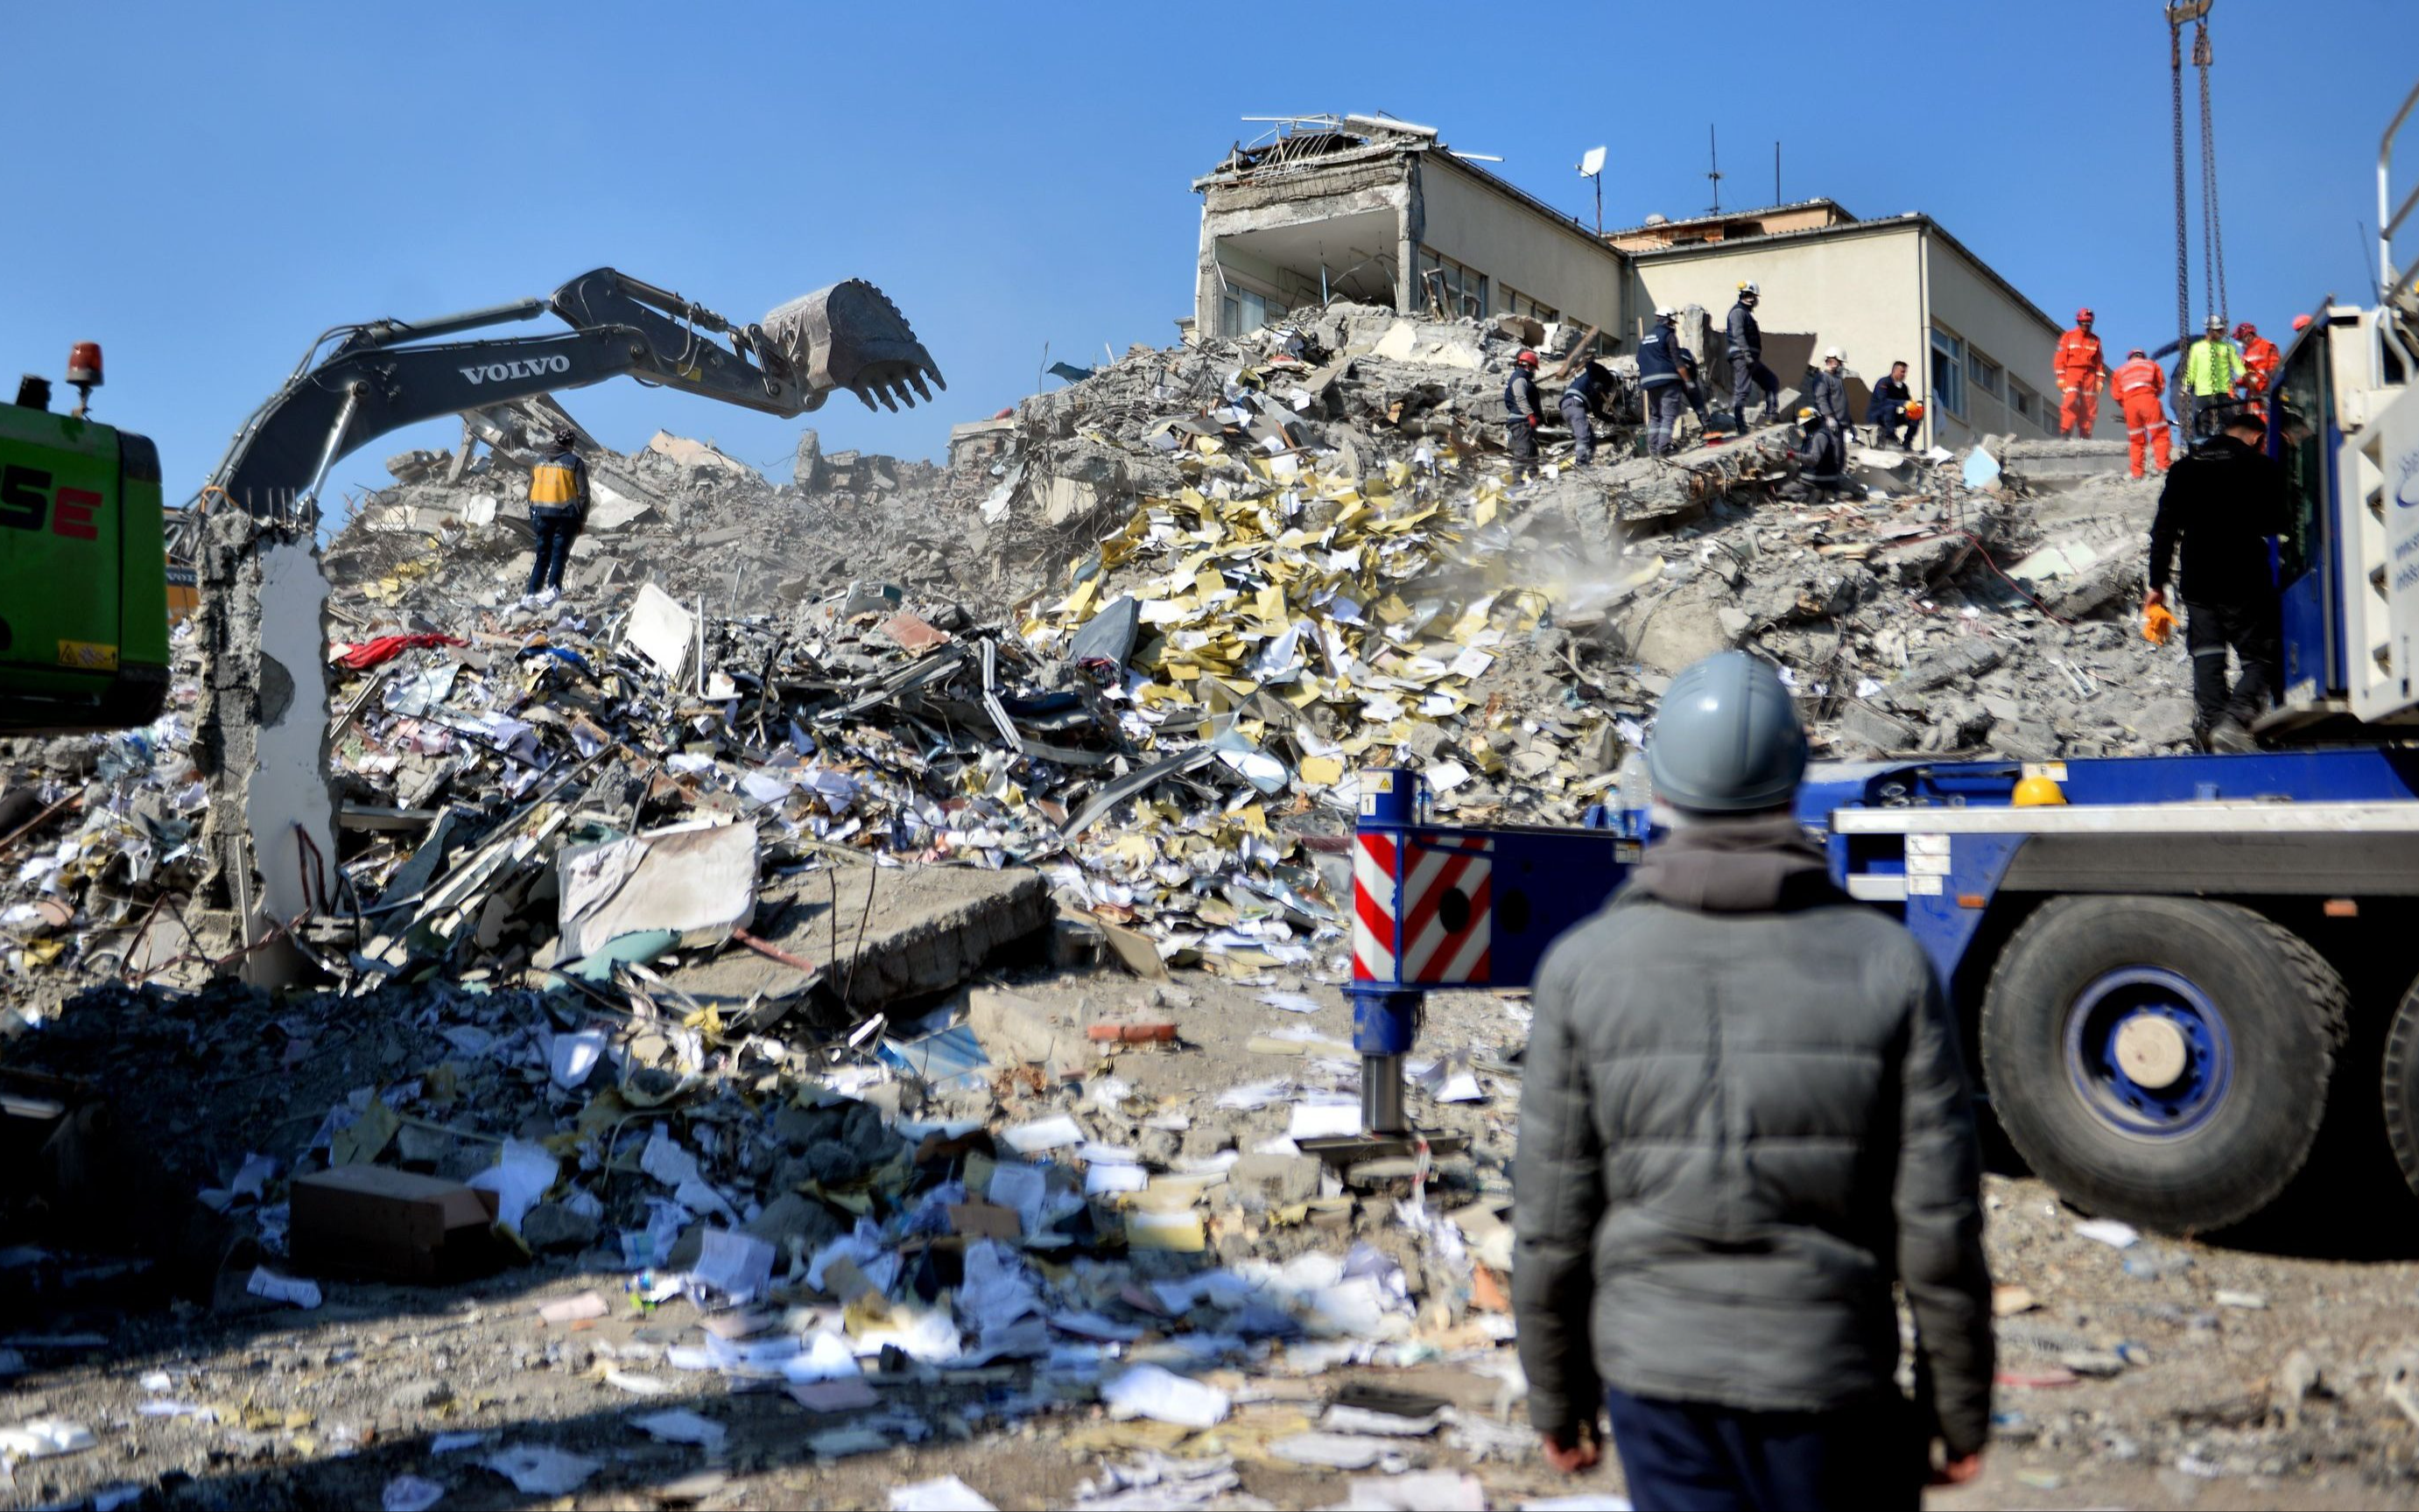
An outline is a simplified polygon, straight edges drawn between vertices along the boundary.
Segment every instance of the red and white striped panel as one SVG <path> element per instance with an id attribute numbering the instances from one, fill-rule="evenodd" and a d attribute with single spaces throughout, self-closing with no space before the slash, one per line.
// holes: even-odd
<path id="1" fill-rule="evenodd" d="M 1461 837 L 1439 844 L 1413 843 L 1403 883 L 1401 981 L 1426 983 L 1485 983 L 1488 979 L 1491 940 L 1491 838 Z M 1456 892 L 1467 908 L 1456 905 L 1450 919 L 1445 905 Z"/>
<path id="2" fill-rule="evenodd" d="M 1490 885 L 1492 839 L 1474 837 L 1415 837 L 1400 846 L 1392 835 L 1365 834 L 1355 837 L 1352 974 L 1356 980 L 1433 984 L 1487 982 L 1492 933 Z M 1394 954 L 1398 905 L 1404 951 L 1399 962 Z M 1466 907 L 1446 908 L 1447 900 L 1457 892 Z"/>
<path id="3" fill-rule="evenodd" d="M 1356 980 L 1392 981 L 1396 979 L 1394 954 L 1396 845 L 1391 835 L 1365 834 L 1356 836 L 1354 854 L 1354 918 L 1352 932 L 1352 974 Z"/>

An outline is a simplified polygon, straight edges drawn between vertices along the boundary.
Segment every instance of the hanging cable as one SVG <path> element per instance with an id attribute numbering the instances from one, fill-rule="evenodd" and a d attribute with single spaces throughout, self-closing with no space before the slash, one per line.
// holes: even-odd
<path id="1" fill-rule="evenodd" d="M 2210 74 L 2213 54 L 2205 15 L 2196 24 L 2194 59 L 2199 74 L 2204 212 L 2207 224 L 2206 242 L 2207 278 L 2214 286 L 2214 312 L 2230 327 L 2230 314 L 2225 270 L 2213 113 Z"/>
<path id="2" fill-rule="evenodd" d="M 2185 5 L 2170 5 L 2167 12 L 2171 32 L 2171 69 L 2173 116 L 2173 157 L 2175 198 L 2178 362 L 2180 374 L 2190 343 L 2189 237 L 2188 231 L 2181 31 L 2191 7 Z"/>

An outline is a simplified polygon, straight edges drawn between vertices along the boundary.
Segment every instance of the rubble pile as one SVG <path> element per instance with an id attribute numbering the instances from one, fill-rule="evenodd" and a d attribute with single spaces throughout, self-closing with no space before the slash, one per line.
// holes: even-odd
<path id="1" fill-rule="evenodd" d="M 1362 1064 L 1347 1041 L 1344 851 L 1365 767 L 1416 767 L 1454 822 L 1575 824 L 1614 797 L 1672 673 L 1729 645 L 1773 656 L 1802 699 L 1821 755 L 2077 755 L 2168 749 L 2189 735 L 2185 661 L 2124 624 L 2155 490 L 2059 447 L 1852 454 L 1862 487 L 1825 500 L 1794 480 L 1778 430 L 1649 460 L 1609 440 L 1604 464 L 1513 479 L 1492 418 L 1513 350 L 1571 351 L 1571 334 L 1339 308 L 1295 331 L 1126 358 L 1018 409 L 998 452 L 951 472 L 803 445 L 786 486 L 703 443 L 663 435 L 632 455 L 590 451 L 596 501 L 561 604 L 526 609 L 526 445 L 490 415 L 483 453 L 410 454 L 327 548 L 336 847 L 303 877 L 311 908 L 245 935 L 188 915 L 203 761 L 178 712 L 132 735 L 19 745 L 0 841 L 0 912 L 14 1069 L 54 1077 L 63 1105 L 169 1081 L 133 1115 L 148 1147 L 44 1164 L 37 1204 L 56 1218 L 117 1163 L 168 1222 L 147 1247 L 190 1292 L 306 1307 L 359 1272 L 415 1284 L 533 1257 L 581 1288 L 548 1301 L 541 1327 L 597 1323 L 596 1344 L 544 1353 L 606 1397 L 778 1398 L 815 1462 L 1036 1422 L 1091 1455 L 1093 1503 L 1150 1505 L 1155 1455 L 1186 1442 L 1205 1497 L 1234 1489 L 1236 1458 L 1476 1495 L 1456 1465 L 1527 1455 L 1506 1354 L 1509 1172 L 1524 1005 L 1477 994 L 1438 996 L 1410 1074 L 1425 1148 L 1400 1158 L 1335 1153 L 1360 1121 Z M 1271 1383 L 1356 1366 L 1426 1364 L 1487 1381 L 1487 1401 L 1394 1411 L 1334 1393 L 1315 1418 Z M 507 1423 L 477 1461 L 526 1492 L 564 1495 L 572 1449 L 515 1442 Z M 421 1247 L 378 1258 L 362 1237 L 408 1207 Z M 655 1403 L 672 1444 L 701 1445 L 727 1423 Z M 1099 1403 L 1122 1435 L 1066 1425 Z M 59 1251 L 111 1242 L 65 1225 Z"/>

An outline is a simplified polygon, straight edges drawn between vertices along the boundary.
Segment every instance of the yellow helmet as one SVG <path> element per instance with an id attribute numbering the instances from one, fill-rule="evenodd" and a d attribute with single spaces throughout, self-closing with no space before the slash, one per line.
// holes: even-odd
<path id="1" fill-rule="evenodd" d="M 2014 787 L 2011 802 L 2013 807 L 2063 806 L 2068 802 L 2059 785 L 2052 778 L 2036 774 L 2024 777 Z"/>

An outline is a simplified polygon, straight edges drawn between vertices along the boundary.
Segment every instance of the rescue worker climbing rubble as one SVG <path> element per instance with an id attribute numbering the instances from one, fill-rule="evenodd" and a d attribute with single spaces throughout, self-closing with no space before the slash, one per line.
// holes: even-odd
<path id="1" fill-rule="evenodd" d="M 2161 403 L 2165 385 L 2165 375 L 2140 347 L 2130 349 L 2127 360 L 2111 377 L 2111 392 L 2119 405 L 2127 428 L 2131 477 L 2143 478 L 2146 442 L 2152 453 L 2157 470 L 2165 473 L 2170 467 L 2171 444 L 2168 423 Z"/>
<path id="2" fill-rule="evenodd" d="M 1982 1231 L 1980 1149 L 1959 1035 L 1926 957 L 1903 926 L 1840 892 L 1791 812 L 1809 747 L 1791 692 L 1769 663 L 1734 650 L 1694 663 L 1672 681 L 1645 752 L 1657 819 L 1670 826 L 1610 904 L 1560 937 L 1539 966 L 1519 1113 L 1512 1300 L 1531 1417 L 1550 1466 L 1567 1475 L 1597 1463 L 1606 1421 L 1634 1504 L 1642 1507 L 1917 1508 L 1923 1482 L 1964 1484 L 1977 1475 L 1990 1428 L 1995 1342 Z M 1912 1333 L 1914 1401 L 1898 1389 L 1901 1291 Z"/>
<path id="3" fill-rule="evenodd" d="M 1727 351 L 1733 373 L 1733 416 L 1734 431 L 1744 433 L 1748 428 L 1747 411 L 1752 393 L 1761 389 L 1764 404 L 1762 424 L 1772 424 L 1780 421 L 1777 378 L 1762 361 L 1761 332 L 1753 313 L 1760 301 L 1760 287 L 1751 281 L 1739 284 L 1736 301 L 1728 315 L 1726 328 Z"/>
<path id="4" fill-rule="evenodd" d="M 559 599 L 562 574 L 573 544 L 588 516 L 591 500 L 588 468 L 576 451 L 577 435 L 566 426 L 553 436 L 554 450 L 533 469 L 530 487 L 530 519 L 535 534 L 535 554 L 521 608 L 547 608 Z"/>
<path id="5" fill-rule="evenodd" d="M 2089 439 L 2093 432 L 2101 387 L 2108 372 L 2099 336 L 2093 333 L 2094 311 L 2088 306 L 2077 310 L 2074 328 L 2061 334 L 2054 361 L 2056 379 L 2061 395 L 2060 435 Z"/>
<path id="6" fill-rule="evenodd" d="M 1655 324 L 1641 337 L 1638 358 L 1641 385 L 1643 389 L 1649 422 L 1648 455 L 1660 457 L 1676 451 L 1680 417 L 1688 405 L 1684 373 L 1694 366 L 1694 356 L 1679 345 L 1675 310 L 1666 307 L 1656 309 Z"/>
<path id="7" fill-rule="evenodd" d="M 1587 466 L 1593 462 L 1595 440 L 1591 416 L 1609 418 L 1608 408 L 1612 399 L 1613 380 L 1610 371 L 1591 358 L 1581 363 L 1559 400 L 1560 414 L 1572 432 L 1575 444 L 1574 466 Z"/>
<path id="8" fill-rule="evenodd" d="M 1502 395 L 1506 410 L 1507 441 L 1515 480 L 1532 475 L 1536 471 L 1538 452 L 1536 432 L 1544 418 L 1535 379 L 1538 357 L 1533 349 L 1523 347 L 1517 355 Z"/>

